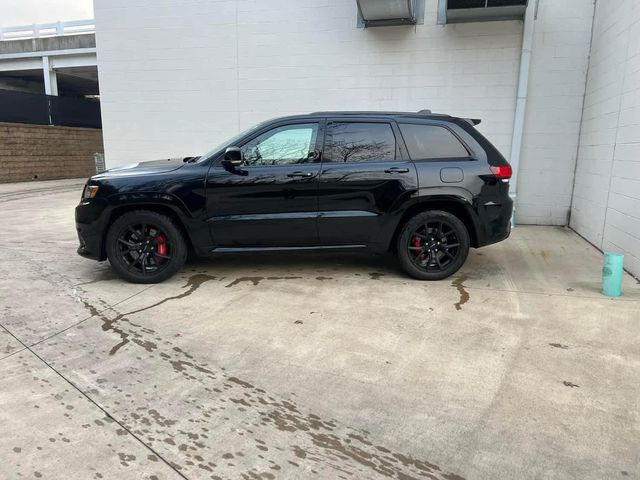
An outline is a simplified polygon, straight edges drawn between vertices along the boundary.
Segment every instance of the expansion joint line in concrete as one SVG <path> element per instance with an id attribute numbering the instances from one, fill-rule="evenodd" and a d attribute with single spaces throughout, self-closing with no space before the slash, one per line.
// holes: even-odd
<path id="1" fill-rule="evenodd" d="M 177 469 L 167 460 L 149 445 L 144 442 L 141 438 L 129 429 L 129 428 L 114 417 L 102 406 L 94 400 L 91 397 L 54 367 L 17 337 L 9 330 L 4 325 L 0 324 L 0 327 L 10 335 L 24 347 L 22 351 L 27 350 L 40 361 L 77 391 L 91 403 L 106 415 L 106 417 L 112 420 L 120 427 L 156 456 L 172 470 L 183 479 L 190 480 L 186 476 Z"/>
<path id="2" fill-rule="evenodd" d="M 61 334 L 71 329 L 76 327 L 85 322 L 109 310 L 113 310 L 117 306 L 126 301 L 152 288 L 155 285 L 150 285 L 142 290 L 120 301 L 108 306 L 101 310 L 96 312 L 61 330 L 43 338 L 27 346 L 0 358 L 1 361 L 23 351 L 28 348 L 36 346 Z M 11 334 L 1 323 L 0 327 L 4 328 L 7 332 Z M 4 248 L 1 244 L 0 248 Z"/>

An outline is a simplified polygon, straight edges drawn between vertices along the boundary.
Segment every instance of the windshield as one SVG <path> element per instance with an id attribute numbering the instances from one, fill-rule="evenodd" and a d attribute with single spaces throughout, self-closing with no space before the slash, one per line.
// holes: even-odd
<path id="1" fill-rule="evenodd" d="M 198 159 L 198 163 L 206 160 L 210 158 L 227 146 L 235 146 L 234 144 L 240 139 L 252 131 L 258 129 L 268 122 L 262 122 L 245 130 L 230 138 L 221 143 L 203 155 Z"/>

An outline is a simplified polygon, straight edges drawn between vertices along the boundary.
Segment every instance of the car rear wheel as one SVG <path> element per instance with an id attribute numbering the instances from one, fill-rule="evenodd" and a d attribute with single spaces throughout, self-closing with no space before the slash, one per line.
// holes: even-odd
<path id="1" fill-rule="evenodd" d="M 468 254 L 470 244 L 468 231 L 460 219 L 449 212 L 434 210 L 420 213 L 408 220 L 403 227 L 397 241 L 397 254 L 401 265 L 405 272 L 416 279 L 425 280 L 439 280 L 449 277 L 459 269 L 465 261 Z"/>
<path id="2" fill-rule="evenodd" d="M 118 274 L 127 280 L 134 283 L 158 283 L 174 275 L 184 265 L 187 255 L 187 246 L 182 232 L 169 217 L 152 211 L 139 210 L 124 214 L 115 220 L 108 231 L 106 239 L 106 246 L 107 256 L 111 265 Z"/>

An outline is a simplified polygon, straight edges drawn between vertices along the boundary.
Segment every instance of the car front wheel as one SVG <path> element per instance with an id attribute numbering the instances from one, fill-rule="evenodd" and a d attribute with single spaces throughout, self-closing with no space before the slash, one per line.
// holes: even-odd
<path id="1" fill-rule="evenodd" d="M 459 218 L 448 212 L 435 210 L 418 213 L 406 222 L 399 234 L 396 247 L 399 260 L 402 267 L 410 276 L 422 280 L 439 280 L 449 277 L 459 269 L 465 261 L 470 247 L 469 235 L 465 226 Z"/>
<path id="2" fill-rule="evenodd" d="M 106 239 L 106 246 L 107 256 L 111 265 L 118 274 L 127 280 L 134 283 L 158 283 L 172 276 L 183 266 L 187 256 L 187 246 L 182 232 L 169 217 L 156 212 L 140 210 L 127 213 L 117 218 L 110 227 Z"/>

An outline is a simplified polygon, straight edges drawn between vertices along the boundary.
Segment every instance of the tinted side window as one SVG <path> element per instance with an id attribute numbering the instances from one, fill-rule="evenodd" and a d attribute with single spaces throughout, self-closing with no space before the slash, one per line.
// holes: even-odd
<path id="1" fill-rule="evenodd" d="M 260 135 L 247 143 L 241 148 L 243 155 L 244 165 L 251 166 L 278 165 L 312 162 L 315 149 L 318 127 L 318 123 L 308 123 L 283 126 L 272 129 Z"/>
<path id="2" fill-rule="evenodd" d="M 412 160 L 439 158 L 467 157 L 469 154 L 467 150 L 451 131 L 443 127 L 431 125 L 405 124 L 399 124 L 400 129 L 408 150 L 410 156 Z"/>
<path id="3" fill-rule="evenodd" d="M 387 123 L 364 123 L 347 122 L 343 123 L 332 123 L 328 125 L 324 151 L 324 162 L 358 162 L 395 160 L 396 150 L 396 141 L 391 125 Z"/>

